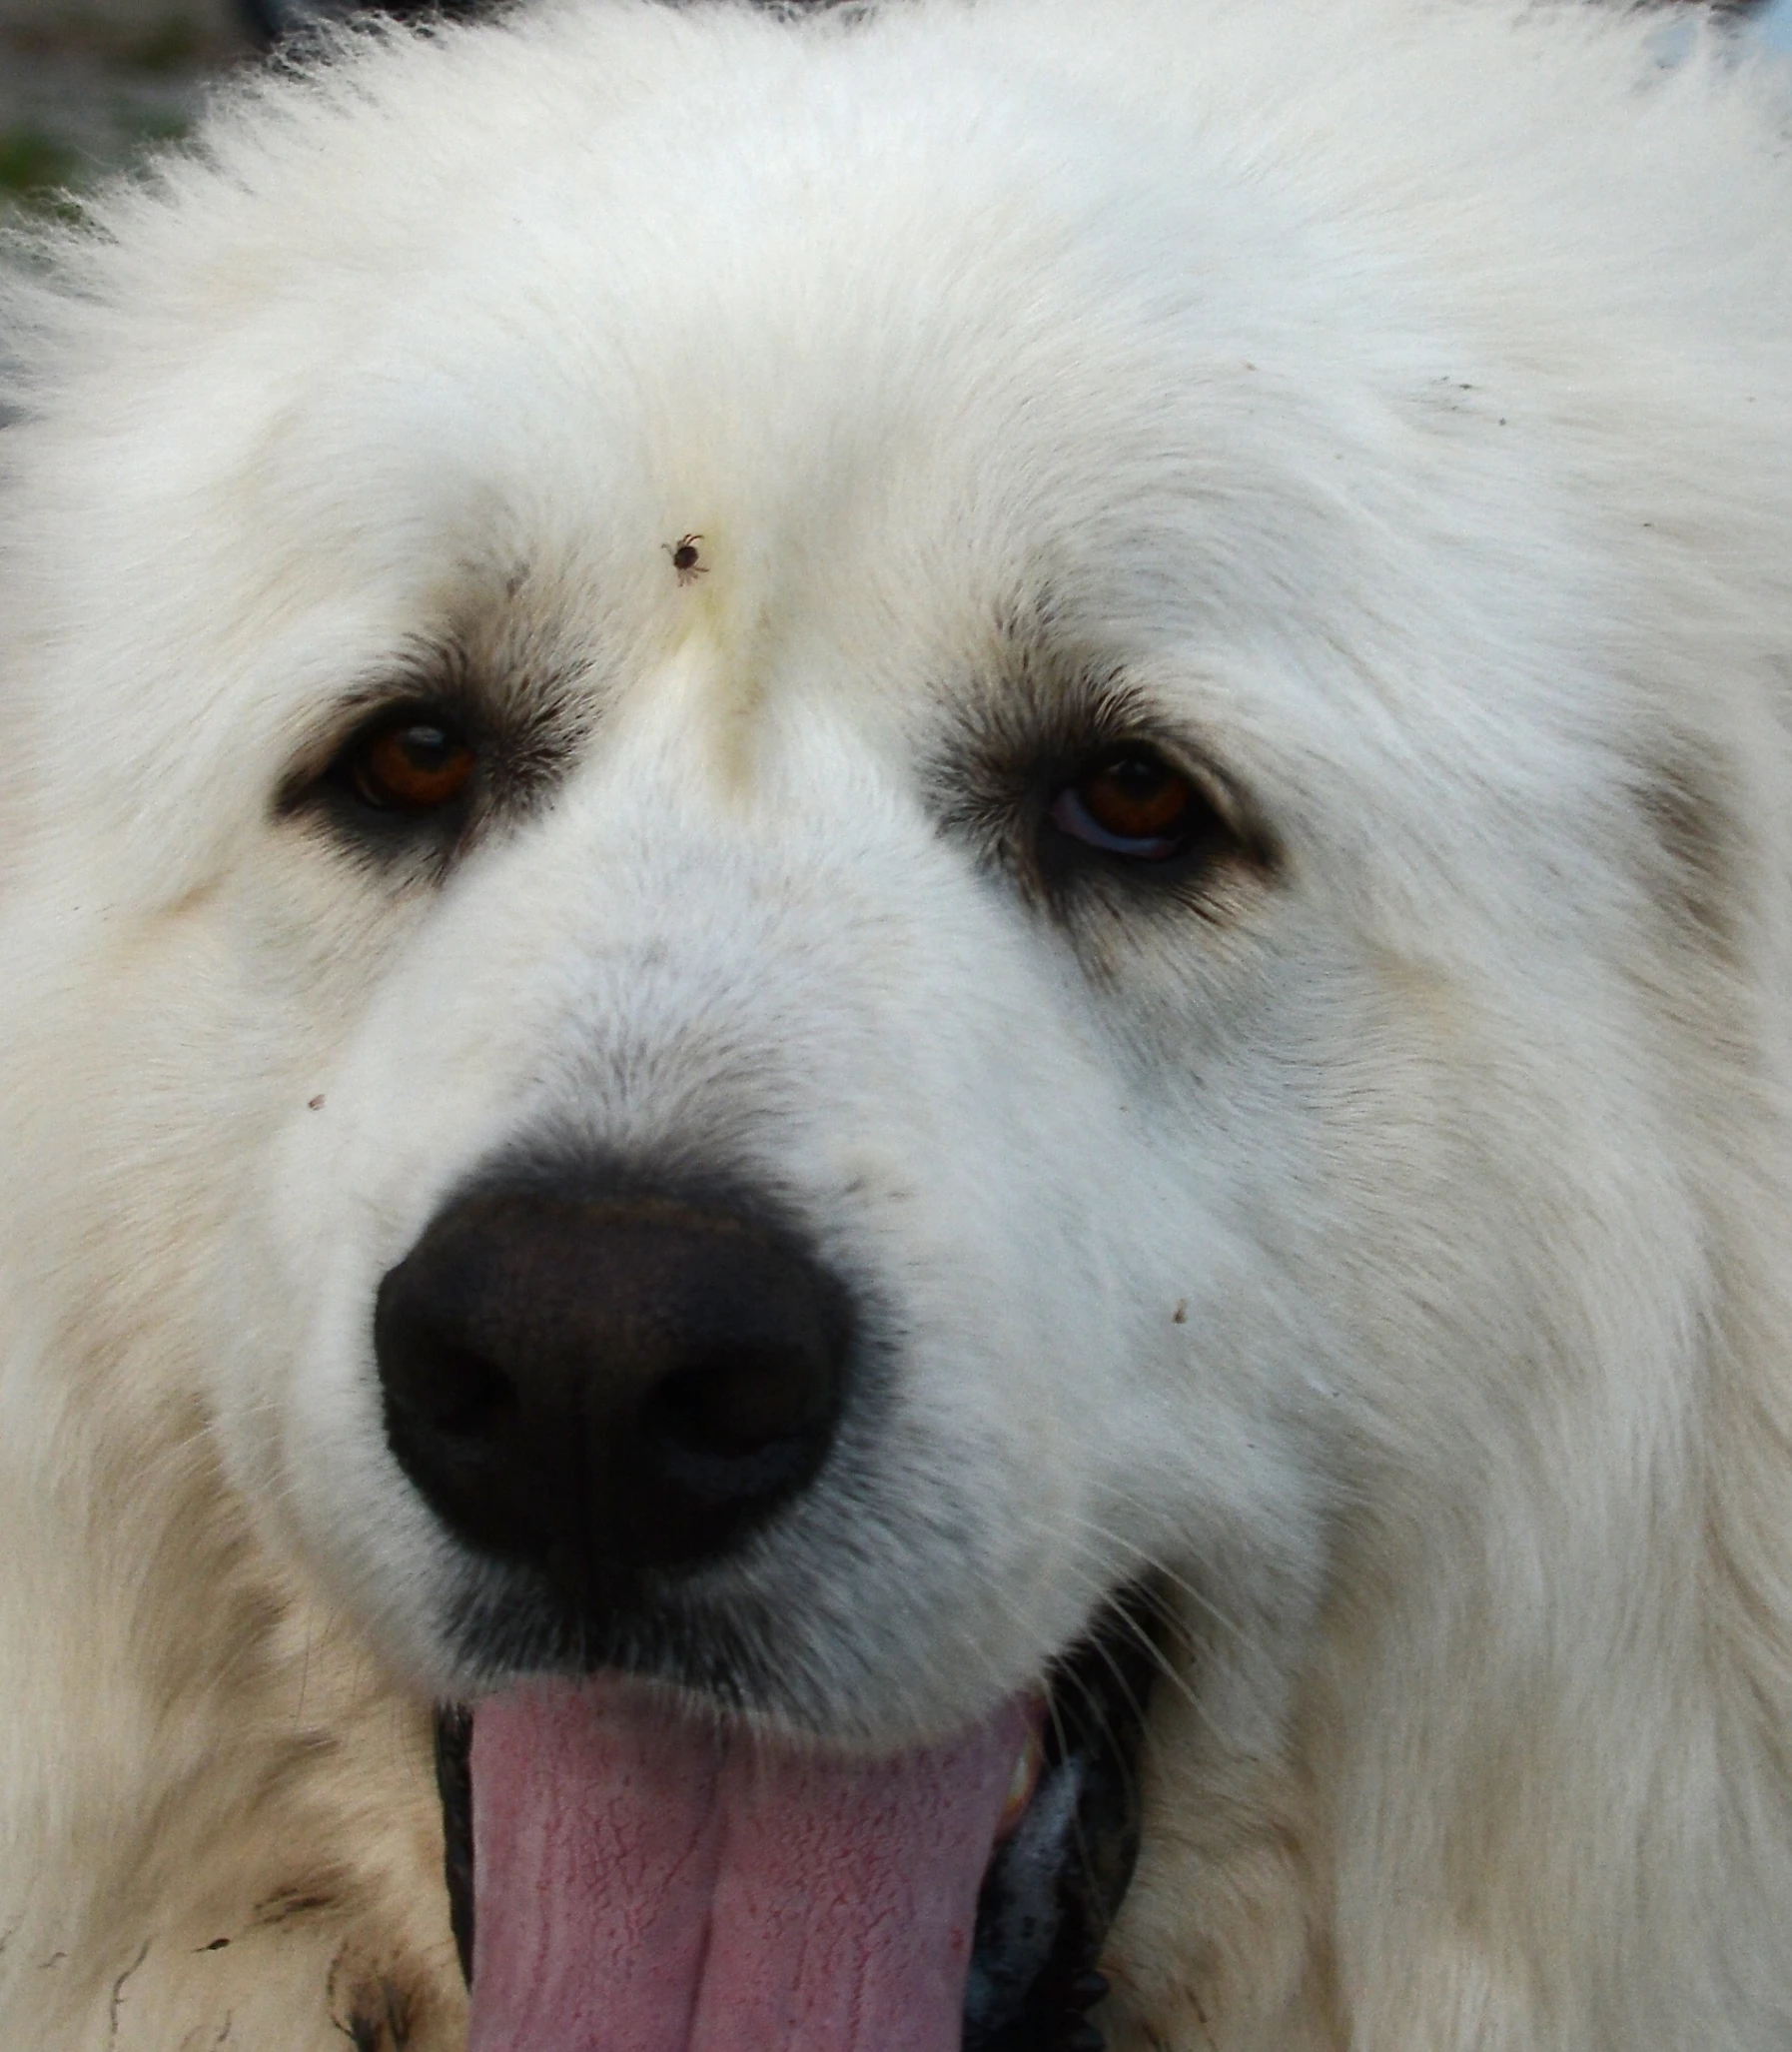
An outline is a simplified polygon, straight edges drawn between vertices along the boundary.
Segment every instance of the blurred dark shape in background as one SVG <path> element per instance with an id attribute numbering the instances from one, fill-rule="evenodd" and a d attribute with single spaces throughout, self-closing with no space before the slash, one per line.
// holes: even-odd
<path id="1" fill-rule="evenodd" d="M 316 21 L 340 19 L 345 13 L 375 11 L 349 4 L 349 0 L 239 0 L 246 23 L 260 42 L 271 44 L 302 33 Z M 397 18 L 412 21 L 434 17 L 455 19 L 482 12 L 482 0 L 382 0 L 376 11 Z"/>
<path id="2" fill-rule="evenodd" d="M 212 82 L 280 45 L 300 48 L 314 25 L 376 10 L 364 0 L 0 0 L 0 213 L 10 204 L 67 209 L 82 186 L 187 133 Z M 1792 0 L 1726 0 L 1722 8 L 1754 35 L 1763 35 L 1792 53 Z M 478 13 L 490 0 L 378 0 L 377 11 L 412 21 Z M 1681 10 L 1681 0 L 1660 0 L 1665 24 Z M 830 0 L 764 0 L 764 5 L 830 5 Z M 1673 31 L 1664 25 L 1664 55 L 1672 59 Z"/>

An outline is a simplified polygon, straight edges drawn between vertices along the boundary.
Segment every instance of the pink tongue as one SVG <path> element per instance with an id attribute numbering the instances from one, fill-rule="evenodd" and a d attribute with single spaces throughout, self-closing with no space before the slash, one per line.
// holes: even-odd
<path id="1" fill-rule="evenodd" d="M 472 1751 L 475 1937 L 469 2052 L 958 2052 L 976 1897 L 1030 1718 L 1026 1703 L 1013 1701 L 960 1741 L 886 1761 L 846 1761 L 680 1715 L 662 1695 L 623 1680 L 531 1685 L 477 1706 Z"/>

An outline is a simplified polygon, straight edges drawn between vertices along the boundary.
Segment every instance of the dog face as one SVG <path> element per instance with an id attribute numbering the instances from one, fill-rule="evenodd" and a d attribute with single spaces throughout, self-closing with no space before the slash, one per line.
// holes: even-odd
<path id="1" fill-rule="evenodd" d="M 1383 236 L 1329 243 L 1302 177 L 1275 177 L 1054 16 L 1089 94 L 1068 106 L 1051 65 L 989 67 L 1008 15 L 893 17 L 876 32 L 645 10 L 368 54 L 340 95 L 219 139 L 226 177 L 128 225 L 132 326 L 81 347 L 16 459 L 36 491 L 13 644 L 58 684 L 17 710 L 18 758 L 44 787 L 130 794 L 77 826 L 33 802 L 15 903 L 41 966 L 11 1004 L 22 1076 L 54 1059 L 37 999 L 97 972 L 120 1001 L 86 1023 L 87 1122 L 33 1139 L 47 1249 L 102 1172 L 130 1179 L 132 1219 L 206 1214 L 198 1255 L 144 1281 L 151 1226 L 123 1226 L 114 1325 L 180 1335 L 242 1497 L 420 1689 L 472 1694 L 541 1668 L 629 1667 L 835 1742 L 882 1750 L 941 1738 L 1030 1687 L 1116 1593 L 1152 1570 L 1225 1625 L 1210 1668 L 1293 1669 L 1346 1534 L 1377 1521 L 1390 1558 L 1459 1508 L 1463 1443 L 1543 1484 L 1525 1392 L 1548 1376 L 1563 1460 L 1608 1388 L 1578 1342 L 1603 1320 L 1651 1336 L 1683 1317 L 1693 1226 L 1663 1162 L 1670 1056 L 1644 998 L 1691 950 L 1660 878 L 1723 841 L 1712 777 L 1584 625 L 1659 605 L 1549 459 L 1543 387 Z M 394 177 L 383 110 L 455 146 Z M 624 1362 L 602 1385 L 566 1385 L 572 1359 Z M 80 574 L 50 565 L 78 517 Z"/>
<path id="2" fill-rule="evenodd" d="M 1235 1218 L 1263 1148 L 1246 1107 L 1273 1090 L 1258 1012 L 1285 994 L 1283 857 L 1252 788 L 1216 749 L 1176 657 L 1120 592 L 1072 595 L 1090 571 L 1060 560 L 1050 590 L 1003 590 L 1033 547 L 1054 558 L 1069 535 L 1017 546 L 1028 476 L 1053 458 L 1015 449 L 1016 419 L 997 414 L 970 467 L 903 482 L 893 522 L 875 454 L 863 458 L 865 508 L 842 512 L 837 485 L 782 511 L 768 547 L 707 477 L 673 516 L 643 505 L 635 564 L 578 546 L 577 524 L 466 577 L 449 622 L 406 622 L 397 677 L 329 710 L 284 797 L 264 888 L 350 888 L 395 928 L 363 1012 L 298 1094 L 225 1270 L 259 1280 L 230 1323 L 304 1303 L 290 1346 L 218 1391 L 258 1502 L 292 1501 L 303 1539 L 436 1686 L 462 1686 L 541 1653 L 498 1619 L 532 1613 L 515 1575 L 470 1562 L 394 1460 L 374 1344 L 382 1280 L 471 1194 L 524 1188 L 766 1219 L 825 1283 L 843 1330 L 825 1459 L 752 1541 L 682 1581 L 660 1659 L 674 1672 L 730 1672 L 743 1698 L 820 1728 L 878 1739 L 945 1728 L 1029 1677 L 1186 1515 L 1189 1450 L 1213 1476 L 1203 1519 L 1282 1527 L 1301 1490 L 1283 1362 L 1324 1344 L 1283 1313 Z M 342 798 L 388 721 L 416 717 L 461 735 L 478 760 L 465 804 L 412 817 Z M 1120 764 L 1168 794 L 1168 847 L 1112 848 L 1082 808 Z M 874 359 L 827 422 L 792 421 L 787 460 L 856 432 L 887 367 Z M 993 487 L 995 530 L 953 562 L 952 508 Z M 719 447 L 745 402 L 708 412 L 698 396 L 692 438 L 729 475 L 748 461 Z M 681 588 L 660 543 L 701 520 L 705 582 Z M 1154 548 L 1131 491 L 1105 516 L 1128 533 L 1127 581 Z M 1227 1120 L 1203 1119 L 1203 1069 L 1238 1072 Z M 551 425 L 607 478 L 618 463 L 561 418 Z M 631 582 L 630 612 L 607 622 L 590 595 Z M 1200 1369 L 1210 1348 L 1229 1363 L 1223 1395 Z M 629 652 L 614 668 L 595 650 L 612 632 Z M 622 1632 L 658 1636 L 629 1599 Z M 1196 1002 L 1202 1033 L 1163 1032 Z M 1086 1405 L 1113 1443 L 1090 1443 Z"/>
<path id="3" fill-rule="evenodd" d="M 362 186 L 370 142 L 347 109 L 332 117 L 338 184 L 374 209 L 353 255 L 299 253 L 158 389 L 175 425 L 126 447 L 168 518 L 97 572 L 126 584 L 140 695 L 106 774 L 143 795 L 103 857 L 156 902 L 175 978 L 200 978 L 217 1040 L 253 1050 L 256 1135 L 194 1315 L 234 1473 L 416 1677 L 446 1692 L 565 1658 L 632 1660 L 821 1731 L 876 1742 L 944 1731 L 1028 1679 L 1145 1563 L 1241 1558 L 1297 1588 L 1312 1578 L 1367 1359 L 1424 1330 L 1421 1292 L 1448 1269 L 1457 1331 L 1536 1290 L 1529 1229 L 1413 1253 L 1411 1220 L 1466 1177 L 1495 1221 L 1538 1196 L 1514 1133 L 1544 1114 L 1523 1054 L 1546 963 L 1590 986 L 1603 967 L 1548 879 L 1571 848 L 1590 896 L 1604 888 L 1583 832 L 1605 765 L 1541 703 L 1577 593 L 1548 555 L 1553 509 L 1527 504 L 1508 552 L 1545 590 L 1517 638 L 1449 518 L 1472 490 L 1429 479 L 1422 533 L 1379 445 L 1409 389 L 1427 311 L 1368 327 L 1346 380 L 1306 330 L 1303 221 L 1274 189 L 1166 180 L 1072 116 L 1039 133 L 1026 97 L 921 78 L 897 34 L 872 113 L 841 96 L 866 56 L 843 37 L 789 63 L 775 117 L 712 118 L 729 67 L 765 25 L 689 46 L 676 21 L 622 19 L 654 84 L 584 144 L 497 169 L 489 146 L 451 191 Z M 751 1490 L 726 1545 L 652 1553 L 589 1606 L 510 1531 L 480 1546 L 404 1452 L 376 1307 L 432 1225 L 518 1194 L 622 1217 L 668 1203 L 700 1237 L 733 1220 L 786 1250 L 826 1362 L 766 1428 L 802 1478 Z M 456 1242 L 445 1265 L 531 1262 L 522 1295 L 553 1294 L 540 1215 Z M 1462 1061 L 1512 1066 L 1478 1131 L 1440 1133 L 1434 1109 Z M 1442 455 L 1492 440 L 1486 418 L 1432 421 Z M 470 91 L 448 55 L 415 67 L 421 95 Z M 415 276 L 370 296 L 363 268 L 398 249 Z M 241 337 L 302 331 L 273 374 Z M 1574 1050 L 1552 1029 L 1550 1121 Z"/>

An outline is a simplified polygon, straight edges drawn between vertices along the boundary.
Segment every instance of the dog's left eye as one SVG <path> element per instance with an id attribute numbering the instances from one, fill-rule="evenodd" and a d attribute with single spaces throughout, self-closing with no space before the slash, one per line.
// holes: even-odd
<path id="1" fill-rule="evenodd" d="M 1194 781 L 1149 747 L 1135 744 L 1101 757 L 1055 793 L 1048 814 L 1060 832 L 1104 852 L 1150 862 L 1164 862 L 1186 853 L 1218 824 L 1214 806 Z"/>
<path id="2" fill-rule="evenodd" d="M 450 721 L 433 712 L 415 709 L 383 720 L 352 737 L 336 765 L 341 780 L 359 801 L 375 810 L 416 815 L 444 810 L 466 795 L 478 763 L 472 743 Z"/>

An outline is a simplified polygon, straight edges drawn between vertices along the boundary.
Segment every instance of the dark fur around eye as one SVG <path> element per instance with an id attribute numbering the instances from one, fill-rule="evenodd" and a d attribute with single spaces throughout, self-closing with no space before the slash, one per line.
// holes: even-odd
<path id="1" fill-rule="evenodd" d="M 414 679 L 401 676 L 390 691 L 360 695 L 343 708 L 334 727 L 290 774 L 276 797 L 276 816 L 314 823 L 346 851 L 385 870 L 427 878 L 444 874 L 449 863 L 496 820 L 519 815 L 553 785 L 580 733 L 560 691 L 513 679 L 507 689 L 476 689 L 463 664 L 435 653 Z"/>
<path id="2" fill-rule="evenodd" d="M 488 797 L 490 738 L 455 708 L 425 699 L 397 700 L 369 713 L 341 740 L 324 769 L 291 792 L 282 810 L 315 812 L 338 834 L 371 853 L 397 855 L 427 849 L 440 858 L 452 850 Z M 392 773 L 408 762 L 418 765 L 417 790 L 395 783 Z M 428 771 L 433 760 L 440 766 L 441 796 L 431 792 Z M 465 775 L 456 777 L 450 765 L 464 762 Z"/>
<path id="3" fill-rule="evenodd" d="M 1027 894 L 1061 916 L 1099 905 L 1118 914 L 1159 906 L 1182 906 L 1214 920 L 1228 915 L 1246 875 L 1271 875 L 1278 865 L 1277 844 L 1246 798 L 1204 751 L 1181 737 L 1143 695 L 1113 675 L 1080 672 L 1068 682 L 1023 675 L 1017 688 L 984 698 L 966 735 L 936 770 L 945 828 L 968 838 Z"/>

